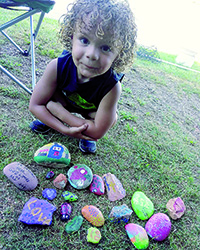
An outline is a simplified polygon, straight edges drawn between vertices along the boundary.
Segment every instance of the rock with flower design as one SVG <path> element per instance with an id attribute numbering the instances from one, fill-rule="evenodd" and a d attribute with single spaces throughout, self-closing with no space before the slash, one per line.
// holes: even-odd
<path id="1" fill-rule="evenodd" d="M 93 193 L 97 195 L 103 195 L 105 192 L 105 188 L 103 180 L 99 175 L 95 174 L 94 173 L 92 183 L 90 185 L 89 190 Z"/>
<path id="2" fill-rule="evenodd" d="M 105 220 L 101 211 L 96 207 L 92 205 L 87 205 L 83 207 L 81 211 L 83 216 L 84 216 L 84 218 L 90 222 L 93 226 L 99 227 L 103 225 L 104 225 Z"/>

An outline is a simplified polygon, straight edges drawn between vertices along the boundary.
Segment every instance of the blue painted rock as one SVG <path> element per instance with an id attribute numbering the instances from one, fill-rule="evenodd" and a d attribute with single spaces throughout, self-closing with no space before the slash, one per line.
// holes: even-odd
<path id="1" fill-rule="evenodd" d="M 83 222 L 83 217 L 79 215 L 80 216 L 75 216 L 72 220 L 68 222 L 65 228 L 65 231 L 68 233 L 74 232 L 79 230 Z"/>
<path id="2" fill-rule="evenodd" d="M 49 171 L 46 176 L 46 179 L 50 179 L 54 177 L 54 175 L 55 175 L 53 171 Z"/>
<path id="3" fill-rule="evenodd" d="M 98 208 L 92 205 L 87 205 L 83 207 L 81 211 L 83 216 L 84 216 L 86 220 L 87 220 L 94 226 L 99 227 L 103 225 L 105 221 L 105 220 L 102 213 L 101 212 Z"/>
<path id="4" fill-rule="evenodd" d="M 29 199 L 29 200 L 24 206 L 21 214 L 17 220 L 30 225 L 33 224 L 46 225 L 50 225 L 52 222 L 52 216 L 54 211 L 56 211 L 56 207 L 45 200 L 40 200 L 34 197 L 33 197 Z"/>
<path id="5" fill-rule="evenodd" d="M 57 168 L 61 167 L 65 167 L 70 164 L 71 158 L 70 154 L 68 150 L 64 145 L 57 143 L 50 143 L 48 144 L 47 144 L 37 150 L 34 155 L 34 161 L 41 165 L 55 167 Z"/>
<path id="6" fill-rule="evenodd" d="M 128 235 L 128 236 L 135 247 L 137 249 L 147 249 L 147 248 L 149 245 L 149 239 L 147 234 L 144 228 L 138 225 L 133 223 L 128 223 L 130 224 L 125 225 L 125 229 Z"/>
<path id="7" fill-rule="evenodd" d="M 109 215 L 110 221 L 116 223 L 120 223 L 122 221 L 126 223 L 128 222 L 133 211 L 131 209 L 130 210 L 126 204 L 122 204 L 124 205 L 118 206 L 113 207 Z"/>
<path id="8" fill-rule="evenodd" d="M 87 234 L 87 241 L 95 244 L 99 243 L 99 242 L 101 238 L 101 234 L 99 230 L 95 227 L 92 227 L 88 229 Z"/>
<path id="9" fill-rule="evenodd" d="M 171 222 L 169 218 L 166 214 L 162 213 L 156 213 L 158 214 L 154 214 L 147 222 L 145 226 L 146 231 L 150 237 L 157 241 L 162 241 L 169 235 L 171 228 Z"/>
<path id="10" fill-rule="evenodd" d="M 110 201 L 114 201 L 119 200 L 125 197 L 126 196 L 126 192 L 121 183 L 116 177 L 114 174 L 108 173 L 104 175 L 102 177 L 105 183 L 106 188 L 108 196 L 108 198 Z"/>
<path id="11" fill-rule="evenodd" d="M 27 191 L 35 189 L 38 183 L 37 177 L 33 174 L 31 170 L 30 170 L 19 162 L 13 162 L 4 167 L 3 172 L 13 184 L 17 187 L 22 190 Z"/>
<path id="12" fill-rule="evenodd" d="M 46 188 L 47 189 L 45 189 L 42 191 L 42 195 L 43 197 L 48 199 L 49 200 L 53 200 L 57 195 L 57 193 L 55 189 Z"/>
<path id="13" fill-rule="evenodd" d="M 74 201 L 78 200 L 78 199 L 77 195 L 74 194 L 68 191 L 64 191 L 62 195 L 63 196 L 65 200 L 70 201 Z"/>
<path id="14" fill-rule="evenodd" d="M 69 169 L 67 174 L 68 176 L 68 180 L 69 182 L 74 188 L 79 189 L 84 189 L 88 187 L 91 183 L 93 178 L 93 174 L 90 168 L 84 164 L 79 164 L 75 165 Z"/>
<path id="15" fill-rule="evenodd" d="M 60 218 L 62 221 L 66 221 L 70 219 L 71 211 L 72 213 L 72 208 L 70 204 L 65 202 L 65 204 L 64 202 L 61 206 L 60 213 Z"/>
<path id="16" fill-rule="evenodd" d="M 154 212 L 154 206 L 150 199 L 142 192 L 138 191 L 136 191 L 133 195 L 131 201 L 132 207 L 136 214 L 141 220 L 145 220 L 151 217 Z"/>
<path id="17" fill-rule="evenodd" d="M 103 195 L 105 192 L 105 188 L 103 180 L 99 175 L 94 174 L 93 177 L 92 183 L 90 185 L 89 190 L 93 193 L 97 195 Z"/>
<path id="18" fill-rule="evenodd" d="M 65 175 L 63 174 L 59 174 L 55 179 L 53 182 L 54 186 L 58 188 L 59 189 L 64 189 L 64 187 L 65 187 L 67 183 L 67 179 Z"/>
<path id="19" fill-rule="evenodd" d="M 167 203 L 166 207 L 168 211 L 169 215 L 172 219 L 176 220 L 182 217 L 185 212 L 186 208 L 184 204 L 184 203 L 180 197 L 175 198 L 171 199 L 170 199 Z"/>

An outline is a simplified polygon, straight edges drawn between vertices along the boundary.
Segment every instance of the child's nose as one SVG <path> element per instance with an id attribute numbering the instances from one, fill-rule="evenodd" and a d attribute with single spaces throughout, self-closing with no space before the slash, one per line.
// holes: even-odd
<path id="1" fill-rule="evenodd" d="M 98 48 L 94 47 L 96 46 L 91 45 L 89 46 L 88 47 L 86 53 L 86 57 L 90 59 L 91 60 L 98 60 L 99 58 L 99 52 Z"/>

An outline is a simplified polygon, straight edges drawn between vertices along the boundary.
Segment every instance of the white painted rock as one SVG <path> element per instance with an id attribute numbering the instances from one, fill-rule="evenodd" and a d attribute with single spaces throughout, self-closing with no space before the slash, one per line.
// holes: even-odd
<path id="1" fill-rule="evenodd" d="M 8 178 L 12 183 L 20 189 L 25 191 L 29 191 L 35 189 L 38 183 L 37 177 L 33 174 L 31 170 L 30 170 L 19 162 L 13 162 L 4 167 L 3 172 Z"/>

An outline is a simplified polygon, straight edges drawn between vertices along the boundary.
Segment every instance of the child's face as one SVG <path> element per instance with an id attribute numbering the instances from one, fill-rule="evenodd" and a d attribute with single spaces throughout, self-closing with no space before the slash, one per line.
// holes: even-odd
<path id="1" fill-rule="evenodd" d="M 118 49 L 112 47 L 112 44 L 110 44 L 110 38 L 109 34 L 103 36 L 103 39 L 99 38 L 95 35 L 95 31 L 89 31 L 85 29 L 78 29 L 73 33 L 72 46 L 72 54 L 73 60 L 77 68 L 78 81 L 83 83 L 90 80 L 90 79 L 103 74 L 108 71 L 114 61 L 119 53 Z"/>

